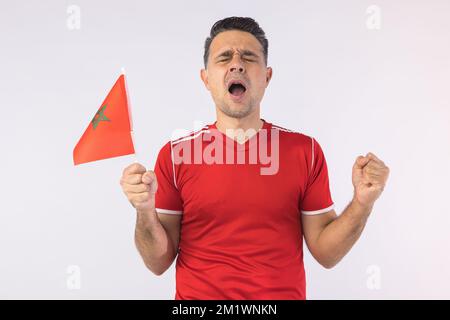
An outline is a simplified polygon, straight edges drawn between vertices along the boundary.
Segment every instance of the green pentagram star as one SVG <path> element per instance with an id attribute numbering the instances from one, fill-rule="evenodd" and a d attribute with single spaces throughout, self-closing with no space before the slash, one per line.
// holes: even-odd
<path id="1" fill-rule="evenodd" d="M 105 106 L 102 106 L 100 110 L 99 110 L 91 121 L 93 125 L 93 129 L 96 129 L 100 121 L 111 121 L 111 120 L 107 118 L 104 114 L 104 112 L 106 108 L 107 105 L 103 105 Z"/>

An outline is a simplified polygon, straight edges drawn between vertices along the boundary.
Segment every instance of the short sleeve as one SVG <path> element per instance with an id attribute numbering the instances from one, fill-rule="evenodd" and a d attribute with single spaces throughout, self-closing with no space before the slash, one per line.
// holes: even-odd
<path id="1" fill-rule="evenodd" d="M 158 155 L 154 170 L 155 174 L 157 178 L 158 186 L 155 196 L 155 205 L 157 213 L 170 214 L 183 214 L 183 203 L 176 183 L 175 172 L 172 157 L 172 152 L 171 143 L 167 142 L 161 149 Z"/>
<path id="2" fill-rule="evenodd" d="M 311 149 L 307 158 L 310 163 L 308 164 L 310 168 L 305 190 L 300 206 L 300 211 L 306 215 L 313 215 L 325 213 L 333 209 L 334 207 L 329 186 L 329 178 L 326 160 L 321 147 L 318 142 L 311 138 Z"/>

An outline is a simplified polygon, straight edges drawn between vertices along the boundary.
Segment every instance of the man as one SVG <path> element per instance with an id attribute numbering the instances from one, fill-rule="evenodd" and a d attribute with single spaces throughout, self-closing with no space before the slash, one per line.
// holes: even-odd
<path id="1" fill-rule="evenodd" d="M 217 120 L 201 129 L 166 143 L 159 153 L 154 172 L 146 169 L 141 164 L 132 164 L 124 170 L 121 183 L 124 192 L 137 212 L 135 239 L 136 245 L 147 267 L 157 276 L 166 271 L 176 258 L 176 299 L 306 299 L 305 278 L 302 246 L 303 236 L 312 255 L 324 268 L 332 268 L 343 258 L 360 236 L 375 202 L 382 192 L 389 174 L 387 166 L 372 153 L 357 157 L 353 167 L 352 180 L 354 187 L 353 199 L 338 218 L 330 193 L 326 161 L 319 143 L 311 137 L 275 125 L 260 118 L 260 103 L 272 76 L 272 69 L 267 66 L 268 43 L 263 31 L 255 21 L 249 18 L 231 17 L 215 23 L 205 44 L 204 62 L 205 68 L 201 70 L 201 79 L 211 94 L 216 107 Z M 256 150 L 271 149 L 271 160 L 277 163 L 271 173 L 262 174 L 268 163 L 261 158 L 250 163 L 252 148 Z M 213 161 L 190 162 L 199 155 L 213 156 Z M 237 163 L 236 158 L 246 160 Z"/>

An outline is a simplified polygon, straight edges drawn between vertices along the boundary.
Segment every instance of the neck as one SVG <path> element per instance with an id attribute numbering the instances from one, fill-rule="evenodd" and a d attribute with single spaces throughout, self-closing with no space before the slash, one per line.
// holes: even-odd
<path id="1" fill-rule="evenodd" d="M 243 118 L 236 118 L 230 117 L 218 112 L 217 115 L 217 121 L 216 125 L 217 129 L 223 133 L 225 133 L 227 129 L 231 129 L 235 130 L 237 129 L 241 129 L 245 131 L 249 129 L 253 129 L 257 131 L 261 129 L 263 125 L 263 121 L 260 118 L 259 112 L 255 112 Z"/>
<path id="2" fill-rule="evenodd" d="M 257 133 L 263 126 L 263 122 L 260 118 L 260 113 L 258 109 L 253 112 L 247 116 L 243 118 L 236 118 L 230 117 L 224 114 L 218 110 L 216 111 L 217 117 L 216 128 L 221 132 L 227 135 L 230 133 L 226 131 L 231 129 L 231 133 L 236 130 L 241 129 L 245 132 L 250 129 L 254 129 Z M 246 134 L 245 137 L 238 137 L 236 133 L 229 137 L 233 139 L 237 137 L 241 140 L 242 139 L 245 141 L 251 137 Z M 242 140 L 238 142 L 243 142 Z"/>

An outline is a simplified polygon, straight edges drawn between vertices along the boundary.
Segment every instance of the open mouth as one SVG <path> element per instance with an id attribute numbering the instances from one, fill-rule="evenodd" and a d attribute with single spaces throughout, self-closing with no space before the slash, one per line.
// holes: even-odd
<path id="1" fill-rule="evenodd" d="M 247 89 L 244 83 L 240 81 L 231 81 L 228 86 L 228 90 L 231 95 L 235 97 L 239 97 L 243 96 Z"/>

